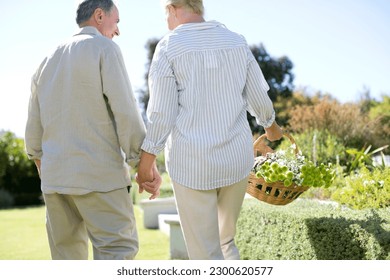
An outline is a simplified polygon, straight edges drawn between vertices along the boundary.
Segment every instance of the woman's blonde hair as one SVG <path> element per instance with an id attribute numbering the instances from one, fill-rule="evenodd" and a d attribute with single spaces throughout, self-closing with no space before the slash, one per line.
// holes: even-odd
<path id="1" fill-rule="evenodd" d="M 165 7 L 169 6 L 170 5 L 177 7 L 182 7 L 187 9 L 197 14 L 202 16 L 204 15 L 204 11 L 203 0 L 163 0 Z"/>

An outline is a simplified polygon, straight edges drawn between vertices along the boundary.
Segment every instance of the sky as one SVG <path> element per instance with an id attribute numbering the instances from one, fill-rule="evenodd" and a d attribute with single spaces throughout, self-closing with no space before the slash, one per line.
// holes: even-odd
<path id="1" fill-rule="evenodd" d="M 357 102 L 364 91 L 369 90 L 372 97 L 380 101 L 383 95 L 390 95 L 390 1 L 384 0 L 204 0 L 206 20 L 216 20 L 224 24 L 231 30 L 245 36 L 249 45 L 264 45 L 268 53 L 273 57 L 287 56 L 293 63 L 294 84 L 296 89 L 304 89 L 310 93 L 320 92 L 330 94 L 341 102 Z M 77 0 L 26 0 L 8 1 L 2 0 L 2 14 L 0 21 L 2 37 L 0 47 L 0 130 L 8 130 L 20 137 L 24 136 L 30 90 L 31 77 L 43 59 L 60 43 L 77 32 L 78 28 L 75 22 Z M 159 0 L 118 0 L 120 19 L 119 27 L 121 35 L 113 40 L 121 47 L 134 92 L 144 86 L 147 58 L 146 42 L 153 38 L 159 39 L 168 32 L 164 11 Z"/>

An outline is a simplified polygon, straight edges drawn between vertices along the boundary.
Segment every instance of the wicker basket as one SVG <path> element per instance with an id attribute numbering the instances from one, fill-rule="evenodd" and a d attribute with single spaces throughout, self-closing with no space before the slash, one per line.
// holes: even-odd
<path id="1" fill-rule="evenodd" d="M 286 205 L 290 203 L 296 199 L 304 192 L 311 187 L 307 187 L 297 186 L 294 182 L 291 186 L 287 187 L 284 186 L 283 182 L 278 181 L 273 183 L 268 183 L 262 178 L 257 178 L 253 171 L 251 172 L 249 177 L 248 184 L 246 192 L 255 198 L 266 203 L 274 205 Z M 264 134 L 259 137 L 253 144 L 256 158 L 258 151 L 263 155 L 270 152 L 274 151 L 265 143 L 266 135 Z M 284 132 L 284 136 L 288 138 L 295 146 L 295 155 L 299 151 L 294 139 L 290 134 Z"/>

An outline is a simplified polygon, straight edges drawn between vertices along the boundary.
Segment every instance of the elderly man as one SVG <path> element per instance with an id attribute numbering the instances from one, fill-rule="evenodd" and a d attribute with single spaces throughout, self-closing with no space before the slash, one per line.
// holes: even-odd
<path id="1" fill-rule="evenodd" d="M 134 167 L 139 159 L 140 147 L 145 136 L 145 128 L 131 86 L 120 49 L 111 39 L 120 33 L 117 25 L 119 21 L 119 12 L 112 0 L 84 0 L 78 7 L 76 20 L 81 30 L 77 34 L 61 45 L 49 56 L 45 58 L 32 79 L 31 93 L 25 138 L 27 154 L 35 161 L 41 177 L 41 186 L 47 210 L 47 231 L 52 259 L 88 259 L 88 236 L 92 243 L 94 259 L 133 259 L 138 251 L 138 240 L 132 203 L 127 187 L 131 184 L 129 165 Z M 155 168 L 151 172 L 155 179 L 154 186 L 147 189 L 155 198 L 161 179 Z"/>

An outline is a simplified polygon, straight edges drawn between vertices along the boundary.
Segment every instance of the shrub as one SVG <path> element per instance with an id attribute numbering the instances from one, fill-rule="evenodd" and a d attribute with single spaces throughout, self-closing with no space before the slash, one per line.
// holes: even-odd
<path id="1" fill-rule="evenodd" d="M 164 152 L 162 152 L 158 154 L 156 158 L 156 162 L 158 170 L 159 170 L 160 174 L 162 174 L 166 172 L 165 161 L 165 156 Z"/>
<path id="2" fill-rule="evenodd" d="M 170 197 L 174 196 L 173 188 L 171 182 L 171 180 L 167 172 L 161 174 L 162 178 L 162 184 L 160 188 L 160 197 Z"/>
<path id="3" fill-rule="evenodd" d="M 369 115 L 370 119 L 378 123 L 381 129 L 376 130 L 374 135 L 376 140 L 378 141 L 380 146 L 388 145 L 390 141 L 390 95 L 382 95 L 382 102 L 371 101 L 371 107 L 369 110 Z M 390 148 L 388 148 L 386 152 L 390 152 Z"/>
<path id="4" fill-rule="evenodd" d="M 313 129 L 320 131 L 326 131 L 340 139 L 343 146 L 345 146 L 359 149 L 370 144 L 377 148 L 383 144 L 377 137 L 379 132 L 383 131 L 383 127 L 377 118 L 373 120 L 369 118 L 367 113 L 362 112 L 359 104 L 341 104 L 335 100 L 331 100 L 327 98 L 323 98 L 313 105 L 308 105 L 298 106 L 291 110 L 290 115 L 289 126 L 292 131 L 300 133 L 305 131 L 309 131 Z"/>
<path id="5" fill-rule="evenodd" d="M 1 189 L 0 190 L 0 209 L 8 208 L 14 205 L 14 201 L 13 197 L 7 190 Z"/>
<path id="6" fill-rule="evenodd" d="M 377 166 L 382 167 L 380 166 L 385 167 L 386 165 L 384 161 L 384 157 L 383 150 L 384 150 L 390 146 L 388 145 L 378 148 L 373 151 L 371 151 L 371 146 L 367 147 L 363 147 L 360 151 L 356 149 L 349 149 L 346 151 L 350 158 L 350 161 L 346 163 L 345 170 L 345 174 L 348 175 L 359 170 L 360 168 L 365 167 L 371 171 Z M 380 153 L 380 157 L 382 157 L 383 155 L 382 164 L 375 163 L 374 160 L 374 156 Z"/>
<path id="7" fill-rule="evenodd" d="M 307 105 L 312 105 L 315 100 L 314 98 L 310 97 L 302 91 L 294 91 L 291 97 L 287 98 L 283 96 L 277 96 L 277 100 L 273 102 L 276 113 L 277 111 L 277 121 L 280 126 L 286 126 L 290 117 L 291 111 L 294 107 L 298 106 Z"/>
<path id="8" fill-rule="evenodd" d="M 309 129 L 299 133 L 292 134 L 297 146 L 303 155 L 315 163 L 320 163 L 345 164 L 347 159 L 345 151 L 346 151 L 346 147 L 343 144 L 342 140 L 333 134 L 325 130 L 322 131 L 314 129 Z M 284 138 L 278 149 L 286 150 L 291 144 L 290 140 Z"/>
<path id="9" fill-rule="evenodd" d="M 260 259 L 277 260 L 390 260 L 390 221 L 389 208 L 376 210 L 353 210 L 331 205 L 325 205 L 312 201 L 298 200 L 286 206 L 275 206 L 266 204 L 253 199 L 247 199 L 244 204 L 237 226 L 236 243 L 240 251 L 241 258 L 247 260 L 256 260 Z"/>
<path id="10" fill-rule="evenodd" d="M 350 175 L 345 178 L 345 185 L 338 188 L 332 195 L 332 199 L 355 209 L 373 208 L 374 209 L 390 207 L 390 167 L 384 168 L 385 169 L 376 168 L 371 172 L 366 167 L 362 167 L 358 173 Z"/>
<path id="11" fill-rule="evenodd" d="M 7 132 L 0 136 L 0 187 L 8 191 L 13 197 L 15 205 L 21 206 L 28 205 L 36 205 L 42 203 L 41 194 L 40 179 L 33 160 L 29 160 L 25 152 L 25 147 L 24 140 L 16 137 L 13 133 Z"/>

